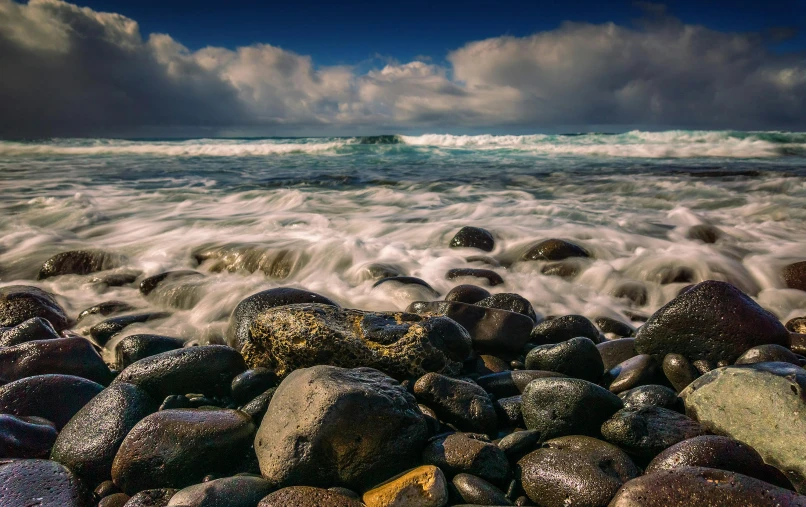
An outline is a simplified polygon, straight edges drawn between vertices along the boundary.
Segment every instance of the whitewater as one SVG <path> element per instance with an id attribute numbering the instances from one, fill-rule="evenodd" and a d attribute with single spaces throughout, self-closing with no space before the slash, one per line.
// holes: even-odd
<path id="1" fill-rule="evenodd" d="M 139 308 L 173 312 L 166 320 L 130 326 L 118 338 L 146 330 L 203 342 L 220 342 L 231 310 L 245 296 L 271 287 L 301 287 L 328 296 L 345 306 L 373 310 L 401 310 L 412 301 L 436 298 L 421 286 L 375 285 L 367 266 L 378 262 L 402 273 L 423 279 L 442 295 L 459 283 L 486 284 L 480 279 L 446 280 L 448 269 L 467 267 L 493 269 L 505 280 L 488 291 L 521 293 L 543 315 L 581 314 L 591 317 L 606 316 L 626 321 L 653 313 L 689 283 L 710 279 L 731 281 L 783 320 L 806 315 L 806 292 L 786 288 L 779 275 L 781 266 L 806 259 L 806 134 L 778 132 L 634 131 L 621 134 L 515 135 L 389 135 L 362 137 L 167 140 L 63 139 L 0 142 L 0 285 L 35 284 L 55 293 L 73 317 L 85 308 L 109 300 L 125 301 Z M 170 270 L 191 269 L 204 274 L 165 296 L 144 298 L 133 284 L 113 288 L 98 281 L 98 275 L 58 277 L 36 282 L 41 263 L 58 252 L 84 248 L 100 249 L 125 256 L 126 264 L 111 273 L 132 273 L 142 277 Z M 546 238 L 563 238 L 585 247 L 594 257 L 581 263 L 578 275 L 564 278 L 542 274 L 545 263 L 518 259 L 531 245 Z M 487 228 L 496 238 L 495 250 L 479 260 L 480 251 L 448 248 L 451 237 L 465 225 Z M 626 282 L 638 282 L 647 289 L 647 302 L 639 306 L 612 294 Z M 712 245 L 688 237 L 690 227 L 701 224 L 714 225 L 722 234 Z M 236 268 L 220 270 L 200 253 L 220 251 Z M 687 272 L 688 280 L 669 283 L 666 274 L 674 270 Z"/>

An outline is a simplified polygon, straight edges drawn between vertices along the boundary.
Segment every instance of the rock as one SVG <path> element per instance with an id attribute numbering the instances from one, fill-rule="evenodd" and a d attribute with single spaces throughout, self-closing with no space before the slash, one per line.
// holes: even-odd
<path id="1" fill-rule="evenodd" d="M 798 317 L 790 320 L 785 324 L 785 328 L 792 333 L 801 334 L 806 334 L 806 317 Z"/>
<path id="2" fill-rule="evenodd" d="M 79 322 L 92 315 L 108 316 L 113 314 L 131 311 L 136 308 L 126 302 L 118 301 L 108 301 L 90 307 L 80 312 L 76 320 Z"/>
<path id="3" fill-rule="evenodd" d="M 189 277 L 198 278 L 204 277 L 201 273 L 193 270 L 176 270 L 157 274 L 142 280 L 139 286 L 140 293 L 147 296 L 163 282 L 169 282 Z"/>
<path id="4" fill-rule="evenodd" d="M 57 431 L 52 422 L 36 417 L 20 417 L 8 414 L 0 414 L 0 458 L 47 458 L 51 448 L 57 436 Z"/>
<path id="5" fill-rule="evenodd" d="M 485 375 L 507 371 L 511 369 L 508 363 L 502 359 L 491 355 L 481 354 L 465 363 L 465 372 L 474 372 L 479 375 Z"/>
<path id="6" fill-rule="evenodd" d="M 488 308 L 456 302 L 436 301 L 432 302 L 413 302 L 406 311 L 421 314 L 445 316 L 455 321 L 467 330 L 471 337 L 474 349 L 480 352 L 488 351 L 494 353 L 502 350 L 517 352 L 521 350 L 528 339 L 534 323 L 531 319 L 521 314 L 493 308 Z"/>
<path id="7" fill-rule="evenodd" d="M 207 345 L 173 350 L 145 358 L 135 362 L 123 370 L 112 384 L 127 383 L 136 385 L 142 388 L 156 399 L 162 399 L 173 394 L 201 393 L 210 396 L 229 395 L 232 379 L 247 369 L 243 359 L 239 353 L 228 346 L 220 345 Z"/>
<path id="8" fill-rule="evenodd" d="M 401 276 L 405 276 L 405 272 L 402 267 L 396 265 L 381 263 L 371 263 L 364 267 L 361 272 L 365 279 L 378 280 L 385 278 L 389 278 Z M 305 301 L 308 302 L 316 302 L 314 301 Z"/>
<path id="9" fill-rule="evenodd" d="M 169 501 L 167 507 L 253 507 L 275 489 L 271 483 L 259 477 L 243 476 L 236 476 L 212 480 L 199 484 L 192 485 L 177 492 Z"/>
<path id="10" fill-rule="evenodd" d="M 539 319 L 532 306 L 528 300 L 517 294 L 511 293 L 501 293 L 490 295 L 474 304 L 488 308 L 493 308 L 522 314 L 528 317 L 534 322 L 538 322 Z"/>
<path id="11" fill-rule="evenodd" d="M 624 483 L 638 476 L 640 471 L 626 454 L 616 446 L 591 437 L 574 435 L 562 437 L 545 442 L 542 447 L 527 455 L 518 462 L 523 487 L 530 499 L 545 507 L 562 507 L 570 505 L 599 506 L 604 507 Z"/>
<path id="12" fill-rule="evenodd" d="M 39 317 L 35 317 L 13 327 L 0 332 L 0 347 L 9 347 L 32 341 L 36 341 L 57 339 L 61 337 L 47 320 Z"/>
<path id="13" fill-rule="evenodd" d="M 120 267 L 123 260 L 122 256 L 96 250 L 75 250 L 57 254 L 46 261 L 43 265 L 38 275 L 38 280 L 43 280 L 55 276 L 71 274 L 84 275 L 99 271 Z"/>
<path id="14" fill-rule="evenodd" d="M 696 505 L 713 507 L 728 506 L 806 506 L 806 498 L 789 491 L 741 474 L 716 469 L 696 467 L 680 467 L 673 470 L 664 470 L 642 476 L 628 482 L 618 492 L 608 507 L 688 507 L 696 497 Z"/>
<path id="15" fill-rule="evenodd" d="M 109 287 L 119 287 L 129 285 L 135 282 L 138 277 L 143 273 L 141 272 L 124 272 L 120 273 L 114 273 L 92 277 L 90 282 L 99 285 Z"/>
<path id="16" fill-rule="evenodd" d="M 703 243 L 710 244 L 716 243 L 717 241 L 723 234 L 721 230 L 715 226 L 708 224 L 698 224 L 688 229 L 687 236 L 690 239 L 702 241 Z"/>
<path id="17" fill-rule="evenodd" d="M 619 320 L 604 316 L 600 316 L 595 318 L 593 322 L 598 329 L 603 333 L 607 335 L 611 335 L 617 338 L 633 337 L 637 329 L 630 324 Z"/>
<path id="18" fill-rule="evenodd" d="M 564 259 L 577 257 L 582 258 L 590 258 L 589 252 L 580 246 L 571 242 L 559 239 L 547 239 L 531 247 L 520 259 L 524 261 L 544 260 L 553 261 L 559 261 Z"/>
<path id="19" fill-rule="evenodd" d="M 162 488 L 182 488 L 199 483 L 209 474 L 223 475 L 232 474 L 250 446 L 255 430 L 251 418 L 241 412 L 233 410 L 203 410 L 183 409 L 156 412 L 139 421 L 123 440 L 112 464 L 112 479 L 124 492 L 131 495 L 147 489 Z"/>
<path id="20" fill-rule="evenodd" d="M 454 280 L 459 278 L 470 277 L 486 279 L 490 287 L 495 286 L 505 283 L 503 279 L 499 274 L 494 271 L 487 269 L 461 268 L 455 268 L 449 270 L 446 274 L 446 279 L 450 280 Z"/>
<path id="21" fill-rule="evenodd" d="M 417 464 L 420 453 L 428 436 L 427 424 L 413 397 L 390 377 L 370 368 L 343 369 L 331 366 L 316 366 L 292 372 L 277 388 L 255 439 L 255 447 L 262 475 L 276 485 L 306 484 L 313 486 L 343 485 L 354 489 L 363 490 Z"/>
<path id="22" fill-rule="evenodd" d="M 526 355 L 525 367 L 530 370 L 540 370 L 558 372 L 573 378 L 577 378 L 593 382 L 598 382 L 602 376 L 604 368 L 603 361 L 595 343 L 586 337 L 577 337 L 559 343 L 542 345 L 535 347 Z"/>
<path id="23" fill-rule="evenodd" d="M 506 506 L 513 505 L 501 490 L 490 483 L 480 478 L 470 474 L 458 474 L 454 477 L 452 482 L 462 500 L 468 504 L 482 505 L 487 506 Z"/>
<path id="24" fill-rule="evenodd" d="M 19 285 L 0 287 L 0 327 L 14 327 L 32 318 L 40 317 L 48 321 L 56 331 L 61 331 L 67 328 L 69 322 L 64 310 L 55 300 L 53 295 L 36 287 Z"/>
<path id="25" fill-rule="evenodd" d="M 575 258 L 554 262 L 550 262 L 542 266 L 540 270 L 541 274 L 548 276 L 556 276 L 567 280 L 571 280 L 584 270 L 586 264 L 580 259 Z"/>
<path id="26" fill-rule="evenodd" d="M 787 345 L 789 336 L 788 332 L 773 314 L 766 311 L 746 295 L 728 283 L 716 281 L 705 281 L 674 299 L 655 313 L 638 331 L 635 344 L 637 352 L 663 357 L 670 353 L 679 353 L 691 361 L 702 360 L 717 364 L 731 364 L 745 351 L 755 346 L 769 343 Z"/>
<path id="27" fill-rule="evenodd" d="M 596 345 L 602 358 L 605 371 L 609 371 L 622 362 L 637 355 L 634 344 L 635 342 L 634 338 L 620 338 L 622 339 L 611 340 L 600 343 Z"/>
<path id="28" fill-rule="evenodd" d="M 125 337 L 116 344 L 115 349 L 116 364 L 118 369 L 124 369 L 139 360 L 166 352 L 183 348 L 185 343 L 182 339 L 159 335 L 143 334 L 137 334 Z"/>
<path id="29" fill-rule="evenodd" d="M 619 393 L 619 397 L 623 400 L 625 408 L 632 408 L 634 409 L 653 406 L 669 409 L 678 412 L 684 412 L 684 406 L 682 401 L 674 390 L 662 385 L 643 385 L 638 387 Z"/>
<path id="30" fill-rule="evenodd" d="M 538 378 L 529 383 L 523 393 L 522 412 L 527 428 L 541 431 L 543 440 L 573 434 L 580 435 L 599 436 L 601 424 L 623 407 L 622 401 L 615 395 L 599 386 L 580 379 L 560 378 Z"/>
<path id="31" fill-rule="evenodd" d="M 678 354 L 668 354 L 663 358 L 662 368 L 666 377 L 675 389 L 679 392 L 700 376 L 699 371 L 693 366 L 689 360 L 682 355 Z"/>
<path id="32" fill-rule="evenodd" d="M 683 466 L 706 467 L 734 472 L 752 477 L 786 489 L 791 489 L 791 485 L 784 475 L 774 467 L 766 464 L 758 453 L 751 447 L 728 437 L 713 435 L 702 435 L 685 440 L 673 445 L 657 455 L 647 467 L 645 472 L 649 474 L 664 470 L 670 470 Z"/>
<path id="33" fill-rule="evenodd" d="M 103 386 L 87 379 L 66 375 L 39 375 L 18 380 L 0 387 L 0 413 L 12 414 L 19 416 L 28 416 L 41 417 L 54 423 L 57 430 L 61 430 L 68 421 L 85 405 L 95 396 L 103 390 Z"/>
<path id="34" fill-rule="evenodd" d="M 656 383 L 662 380 L 660 373 L 660 367 L 657 361 L 654 357 L 645 354 L 641 354 L 624 361 L 616 366 L 605 374 L 602 378 L 602 385 L 607 387 L 611 392 L 618 393 L 643 385 Z"/>
<path id="35" fill-rule="evenodd" d="M 489 297 L 490 293 L 486 289 L 473 285 L 469 285 L 468 284 L 455 286 L 445 297 L 445 301 L 452 301 L 470 304 L 475 304 L 482 300 Z"/>
<path id="36" fill-rule="evenodd" d="M 806 446 L 806 371 L 802 368 L 786 363 L 756 363 L 755 364 L 720 368 L 707 373 L 688 386 L 680 395 L 686 406 L 686 413 L 696 420 L 708 431 L 734 438 L 754 448 L 766 462 L 784 472 L 798 491 L 806 491 L 806 463 L 802 451 Z"/>
<path id="37" fill-rule="evenodd" d="M 806 261 L 802 261 L 785 266 L 781 273 L 785 284 L 788 288 L 806 291 Z"/>
<path id="38" fill-rule="evenodd" d="M 256 424 L 260 424 L 276 391 L 275 387 L 268 389 L 243 406 L 241 410 L 249 415 Z"/>
<path id="39" fill-rule="evenodd" d="M 444 507 L 448 502 L 447 482 L 443 473 L 439 468 L 429 465 L 424 465 L 403 473 L 365 492 L 362 498 L 365 507 L 406 507 L 410 506 L 435 507 Z"/>
<path id="40" fill-rule="evenodd" d="M 402 285 L 416 285 L 424 288 L 435 297 L 439 297 L 440 294 L 426 282 L 419 278 L 407 276 L 396 276 L 394 277 L 389 277 L 378 280 L 373 284 L 373 288 L 377 287 L 383 284 L 390 283 Z"/>
<path id="41" fill-rule="evenodd" d="M 524 430 L 522 431 L 515 431 L 502 438 L 497 444 L 505 453 L 510 462 L 516 463 L 524 456 L 535 449 L 541 441 L 541 435 L 539 431 L 531 430 Z"/>
<path id="42" fill-rule="evenodd" d="M 104 498 L 111 495 L 115 494 L 122 493 L 114 484 L 111 480 L 106 480 L 108 481 L 104 481 L 95 488 L 94 493 L 95 498 Z"/>
<path id="43" fill-rule="evenodd" d="M 449 478 L 461 473 L 468 473 L 486 480 L 496 485 L 502 486 L 506 485 L 510 477 L 510 465 L 503 450 L 480 435 L 465 433 L 455 433 L 436 437 L 430 441 L 423 451 L 422 459 L 426 463 L 439 467 Z"/>
<path id="44" fill-rule="evenodd" d="M 130 497 L 124 493 L 116 493 L 103 498 L 98 502 L 98 507 L 124 507 L 131 497 Z"/>
<path id="45" fill-rule="evenodd" d="M 307 264 L 308 256 L 302 251 L 295 251 L 284 248 L 270 248 L 261 244 L 236 243 L 223 245 L 206 246 L 195 250 L 192 255 L 199 264 L 207 263 L 210 272 L 236 272 L 243 271 L 249 273 L 260 271 L 270 278 L 279 279 L 287 278 Z"/>
<path id="46" fill-rule="evenodd" d="M 580 315 L 568 315 L 560 317 L 537 324 L 531 332 L 530 341 L 538 345 L 547 344 L 556 344 L 577 337 L 587 337 L 595 343 L 601 342 L 599 332 L 593 324 L 586 318 Z"/>
<path id="47" fill-rule="evenodd" d="M 476 383 L 497 398 L 502 398 L 514 396 L 521 394 L 529 383 L 536 378 L 560 378 L 566 376 L 557 372 L 534 370 L 517 370 L 497 373 L 482 376 L 476 379 Z"/>
<path id="48" fill-rule="evenodd" d="M 9 347 L 0 348 L 0 376 L 7 381 L 13 381 L 28 377 L 47 374 L 58 374 L 71 375 L 84 378 L 106 385 L 112 380 L 112 374 L 90 342 L 83 338 L 61 338 L 37 341 L 32 341 Z"/>
<path id="49" fill-rule="evenodd" d="M 497 432 L 498 421 L 495 409 L 490 398 L 485 390 L 475 383 L 458 380 L 435 373 L 429 373 L 418 379 L 414 386 L 413 391 L 418 400 L 433 409 L 441 420 L 452 425 L 463 431 L 482 433 L 493 435 Z"/>
<path id="50" fill-rule="evenodd" d="M 488 252 L 493 251 L 495 244 L 492 234 L 488 231 L 482 228 L 465 226 L 460 229 L 452 239 L 449 246 L 452 248 L 476 248 Z"/>
<path id="51" fill-rule="evenodd" d="M 306 486 L 293 486 L 281 489 L 265 497 L 259 502 L 258 507 L 286 507 L 290 506 L 303 507 L 364 507 L 360 501 L 326 489 Z"/>
<path id="52" fill-rule="evenodd" d="M 398 379 L 415 378 L 432 371 L 456 375 L 471 351 L 471 342 L 466 330 L 451 320 L 443 317 L 425 317 L 413 314 L 396 312 L 376 313 L 345 309 L 317 304 L 299 304 L 270 309 L 256 317 L 241 351 L 250 367 L 270 367 L 282 378 L 296 369 L 322 364 L 346 367 L 369 366 L 380 370 Z"/>
<path id="53" fill-rule="evenodd" d="M 274 371 L 266 368 L 257 368 L 248 370 L 238 375 L 232 380 L 231 387 L 232 396 L 237 403 L 246 403 L 278 384 L 278 379 Z"/>
<path id="54" fill-rule="evenodd" d="M 139 421 L 157 410 L 159 404 L 143 390 L 133 385 L 121 383 L 107 388 L 87 403 L 66 425 L 58 435 L 50 458 L 64 465 L 83 478 L 90 484 L 97 484 L 111 477 L 112 462 L 121 444 L 128 433 Z"/>
<path id="55" fill-rule="evenodd" d="M 127 327 L 133 324 L 144 323 L 164 319 L 172 314 L 165 312 L 148 312 L 138 314 L 113 317 L 105 320 L 91 327 L 89 332 L 92 339 L 102 346 L 103 346 L 114 336 L 122 331 Z"/>
<path id="56" fill-rule="evenodd" d="M 749 364 L 768 362 L 786 362 L 797 366 L 801 366 L 800 357 L 787 348 L 780 345 L 772 344 L 766 344 L 751 348 L 744 352 L 735 362 L 736 365 Z"/>
<path id="57" fill-rule="evenodd" d="M 72 472 L 60 464 L 47 460 L 32 459 L 14 461 L 0 466 L 0 506 L 9 507 L 91 507 L 93 503 L 90 495 L 86 488 Z"/>
<path id="58" fill-rule="evenodd" d="M 498 415 L 498 423 L 501 428 L 523 428 L 525 424 L 522 417 L 522 396 L 519 395 L 511 397 L 497 399 L 495 404 Z"/>
<path id="59" fill-rule="evenodd" d="M 126 503 L 124 507 L 166 507 L 173 495 L 177 493 L 178 490 L 171 488 L 156 488 L 158 489 L 145 490 L 133 495 L 130 500 Z"/>
<path id="60" fill-rule="evenodd" d="M 626 281 L 619 284 L 611 293 L 612 297 L 624 299 L 638 306 L 643 306 L 647 304 L 648 300 L 648 292 L 645 285 L 641 282 L 633 281 Z"/>
<path id="61" fill-rule="evenodd" d="M 601 425 L 601 431 L 604 438 L 608 441 L 617 445 L 632 455 L 644 458 L 652 458 L 668 447 L 686 439 L 704 434 L 703 428 L 695 421 L 678 412 L 660 407 L 652 406 L 638 408 L 626 408 L 619 411 Z"/>

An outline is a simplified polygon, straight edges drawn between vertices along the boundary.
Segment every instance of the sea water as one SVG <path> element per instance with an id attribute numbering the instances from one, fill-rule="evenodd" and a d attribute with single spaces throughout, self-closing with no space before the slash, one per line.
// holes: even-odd
<path id="1" fill-rule="evenodd" d="M 695 282 L 709 279 L 726 280 L 738 286 L 783 320 L 806 314 L 806 292 L 785 288 L 779 274 L 781 266 L 806 259 L 806 133 L 677 131 L 652 133 L 635 131 L 622 134 L 478 136 L 429 135 L 346 138 L 296 138 L 163 140 L 63 139 L 23 142 L 0 141 L 0 284 L 35 284 L 55 293 L 71 315 L 102 301 L 121 300 L 141 308 L 174 312 L 169 319 L 128 327 L 123 335 L 147 331 L 207 342 L 220 342 L 234 305 L 253 292 L 280 286 L 304 288 L 326 295 L 344 306 L 372 310 L 402 310 L 412 301 L 434 298 L 419 286 L 379 285 L 365 272 L 370 263 L 384 263 L 425 281 L 443 295 L 460 282 L 485 285 L 481 279 L 446 280 L 448 269 L 464 267 L 491 268 L 506 281 L 489 291 L 521 293 L 541 315 L 578 314 L 619 318 L 650 314 L 673 298 L 687 283 L 659 283 L 669 269 L 685 269 Z M 42 263 L 56 253 L 88 247 L 125 255 L 128 261 L 117 272 L 142 272 L 141 277 L 178 269 L 195 269 L 206 275 L 192 280 L 192 291 L 169 292 L 167 296 L 144 298 L 135 285 L 111 287 L 93 281 L 93 276 L 70 275 L 35 281 Z M 541 274 L 544 263 L 518 261 L 529 246 L 546 238 L 561 238 L 580 244 L 593 255 L 574 279 Z M 271 263 L 282 258 L 281 270 L 219 269 L 198 262 L 198 251 L 219 247 L 246 250 Z M 495 234 L 496 246 L 487 262 L 466 260 L 482 252 L 447 247 L 452 236 L 464 225 L 483 227 Z M 611 293 L 626 280 L 640 281 L 648 289 L 648 303 L 639 307 Z M 723 231 L 715 245 L 688 238 L 689 227 L 709 223 Z"/>

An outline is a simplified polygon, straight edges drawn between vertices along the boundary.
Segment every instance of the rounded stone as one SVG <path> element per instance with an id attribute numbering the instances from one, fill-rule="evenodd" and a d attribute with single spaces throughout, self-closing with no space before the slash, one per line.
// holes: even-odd
<path id="1" fill-rule="evenodd" d="M 498 293 L 500 294 L 489 295 L 485 298 L 475 303 L 476 305 L 489 308 L 494 308 L 522 314 L 530 318 L 533 322 L 537 322 L 539 319 L 532 305 L 526 298 L 514 293 Z"/>
<path id="2" fill-rule="evenodd" d="M 0 505 L 7 507 L 92 507 L 91 495 L 82 482 L 70 470 L 58 463 L 48 460 L 31 459 L 33 460 L 18 460 L 4 464 L 0 464 Z"/>
<path id="3" fill-rule="evenodd" d="M 109 340 L 129 326 L 135 324 L 145 323 L 165 319 L 172 314 L 165 312 L 147 312 L 137 314 L 112 317 L 102 321 L 92 326 L 89 331 L 91 338 L 97 343 L 102 346 L 107 344 Z"/>
<path id="4" fill-rule="evenodd" d="M 278 384 L 278 379 L 274 371 L 266 368 L 259 367 L 254 369 L 250 369 L 238 375 L 232 380 L 231 389 L 233 399 L 238 403 L 247 403 Z"/>
<path id="5" fill-rule="evenodd" d="M 226 478 L 217 479 L 193 485 L 178 491 L 168 502 L 167 507 L 254 507 L 275 489 L 271 483 L 259 477 L 243 476 L 235 476 Z"/>
<path id="6" fill-rule="evenodd" d="M 689 228 L 686 235 L 690 239 L 702 241 L 703 243 L 710 244 L 716 243 L 719 238 L 723 235 L 722 231 L 717 227 L 709 224 L 699 224 Z"/>
<path id="7" fill-rule="evenodd" d="M 160 273 L 146 278 L 141 281 L 139 285 L 139 289 L 142 295 L 147 296 L 159 286 L 162 282 L 170 282 L 185 278 L 193 277 L 198 278 L 203 277 L 202 273 L 192 270 L 177 270 Z"/>
<path id="8" fill-rule="evenodd" d="M 674 390 L 662 385 L 651 384 L 641 386 L 619 393 L 619 397 L 623 400 L 625 408 L 641 408 L 650 406 L 654 406 L 669 409 L 678 412 L 684 412 L 684 406 L 682 401 Z"/>
<path id="9" fill-rule="evenodd" d="M 275 393 L 277 388 L 273 387 L 268 389 L 244 405 L 241 410 L 251 416 L 254 422 L 259 425 L 261 422 Z"/>
<path id="10" fill-rule="evenodd" d="M 477 384 L 455 379 L 436 373 L 429 373 L 417 380 L 413 387 L 414 394 L 420 402 L 425 404 L 433 409 L 441 420 L 454 426 L 459 430 L 493 435 L 497 432 L 498 422 L 495 408 L 487 392 Z"/>
<path id="11" fill-rule="evenodd" d="M 571 280 L 584 270 L 586 264 L 581 259 L 575 258 L 571 258 L 554 262 L 550 262 L 542 266 L 540 270 L 541 274 L 548 276 L 556 276 L 564 279 Z"/>
<path id="12" fill-rule="evenodd" d="M 687 358 L 680 354 L 667 354 L 664 358 L 662 364 L 663 371 L 666 377 L 673 387 L 679 392 L 683 391 L 685 388 L 700 376 L 699 371 L 691 363 Z"/>
<path id="13" fill-rule="evenodd" d="M 406 507 L 410 506 L 435 507 L 444 507 L 448 502 L 448 492 L 446 478 L 440 469 L 431 465 L 424 465 L 407 471 L 376 486 L 364 493 L 362 499 L 365 507 Z"/>
<path id="14" fill-rule="evenodd" d="M 510 465 L 506 455 L 503 450 L 481 435 L 465 433 L 454 433 L 433 438 L 423 450 L 422 459 L 425 463 L 439 467 L 449 478 L 461 473 L 468 473 L 484 479 L 498 486 L 506 486 L 510 477 Z"/>
<path id="15" fill-rule="evenodd" d="M 148 334 L 137 334 L 125 337 L 116 344 L 115 349 L 116 363 L 118 369 L 124 369 L 139 360 L 162 353 L 183 348 L 185 343 L 182 339 L 165 336 Z"/>
<path id="16" fill-rule="evenodd" d="M 48 321 L 40 317 L 35 317 L 13 327 L 0 332 L 0 347 L 8 347 L 17 345 L 28 342 L 35 341 L 58 339 L 62 337 L 58 333 Z"/>
<path id="17" fill-rule="evenodd" d="M 76 250 L 59 253 L 55 255 L 47 260 L 40 269 L 38 276 L 38 280 L 43 280 L 55 276 L 71 274 L 84 275 L 99 271 L 116 268 L 120 266 L 123 260 L 121 256 L 97 250 Z"/>
<path id="18" fill-rule="evenodd" d="M 36 417 L 20 417 L 8 414 L 0 414 L 0 458 L 47 458 L 51 448 L 57 437 L 57 431 L 52 422 Z"/>
<path id="19" fill-rule="evenodd" d="M 596 345 L 602 358 L 604 367 L 604 371 L 609 371 L 620 363 L 637 355 L 634 344 L 634 338 L 621 338 L 614 340 L 609 340 Z"/>
<path id="20" fill-rule="evenodd" d="M 0 348 L 0 377 L 8 382 L 38 375 L 53 374 L 73 375 L 106 385 L 112 380 L 112 375 L 108 367 L 90 342 L 84 338 L 76 337 L 34 341 L 30 341 L 13 346 Z"/>
<path id="21" fill-rule="evenodd" d="M 514 505 L 506 497 L 504 492 L 492 484 L 485 480 L 470 474 L 458 474 L 453 478 L 452 482 L 456 490 L 463 501 L 468 504 L 490 506 L 501 506 Z"/>
<path id="22" fill-rule="evenodd" d="M 408 276 L 396 276 L 380 279 L 373 284 L 373 288 L 386 284 L 395 284 L 399 286 L 414 285 L 422 287 L 431 295 L 434 297 L 438 297 L 441 295 L 429 284 L 420 278 Z"/>
<path id="23" fill-rule="evenodd" d="M 445 298 L 446 301 L 454 301 L 469 304 L 475 304 L 484 299 L 490 297 L 490 293 L 485 289 L 475 285 L 463 284 L 455 287 L 449 291 Z"/>
<path id="24" fill-rule="evenodd" d="M 108 316 L 119 313 L 135 310 L 133 306 L 128 303 L 120 301 L 107 301 L 88 308 L 80 312 L 76 320 L 78 322 L 79 322 L 93 315 Z"/>
<path id="25" fill-rule="evenodd" d="M 451 240 L 449 246 L 452 248 L 476 248 L 486 252 L 490 252 L 494 249 L 495 243 L 493 236 L 489 231 L 477 227 L 465 226 L 458 231 Z"/>
<path id="26" fill-rule="evenodd" d="M 336 492 L 321 488 L 306 486 L 292 486 L 283 488 L 268 495 L 259 502 L 257 507 L 286 507 L 290 506 L 301 507 L 364 507 L 361 501 L 341 494 Z"/>
<path id="27" fill-rule="evenodd" d="M 509 460 L 514 463 L 518 461 L 524 456 L 535 449 L 541 441 L 541 432 L 533 430 L 524 430 L 522 431 L 515 431 L 503 437 L 497 444 L 505 453 Z"/>
<path id="28" fill-rule="evenodd" d="M 133 495 L 124 507 L 167 507 L 168 503 L 177 490 L 172 488 L 157 488 L 155 489 L 145 490 Z"/>
<path id="29" fill-rule="evenodd" d="M 579 315 L 567 315 L 542 322 L 536 325 L 531 332 L 530 341 L 538 345 L 547 344 L 556 344 L 577 337 L 587 337 L 595 343 L 601 342 L 599 332 L 592 322 L 583 316 Z"/>
<path id="30" fill-rule="evenodd" d="M 788 288 L 806 291 L 806 261 L 802 261 L 788 265 L 782 269 L 781 275 L 785 284 Z"/>
<path id="31" fill-rule="evenodd" d="M 678 412 L 660 407 L 652 406 L 638 408 L 626 408 L 617 412 L 601 425 L 601 433 L 606 440 L 617 445 L 632 455 L 644 458 L 652 458 L 667 448 L 679 442 L 705 433 L 704 429 L 694 420 Z"/>
<path id="32" fill-rule="evenodd" d="M 491 287 L 503 284 L 504 282 L 503 277 L 494 271 L 487 269 L 461 268 L 455 268 L 449 270 L 446 274 L 446 280 L 453 280 L 468 277 L 485 279 Z"/>
<path id="33" fill-rule="evenodd" d="M 497 398 L 504 398 L 522 394 L 527 385 L 533 380 L 539 378 L 565 378 L 563 374 L 556 372 L 536 370 L 516 370 L 490 374 L 482 376 L 476 379 L 476 383 Z"/>
<path id="34" fill-rule="evenodd" d="M 64 310 L 56 301 L 53 295 L 37 287 L 20 285 L 13 285 L 0 288 L 0 327 L 14 327 L 32 318 L 39 317 L 48 321 L 56 331 L 62 331 L 68 327 L 69 321 Z"/>
<path id="35" fill-rule="evenodd" d="M 528 261 L 538 260 L 559 261 L 564 259 L 576 257 L 585 258 L 590 258 L 589 252 L 582 247 L 574 243 L 560 239 L 549 239 L 540 242 L 533 246 L 522 256 L 521 260 Z"/>
<path id="36" fill-rule="evenodd" d="M 735 364 L 739 365 L 746 364 L 750 364 L 768 362 L 786 362 L 797 366 L 801 366 L 800 357 L 787 348 L 776 344 L 766 344 L 751 348 L 746 351 L 736 360 Z"/>
<path id="37" fill-rule="evenodd" d="M 130 497 L 124 493 L 115 493 L 101 499 L 98 503 L 98 507 L 124 507 L 130 499 Z"/>
<path id="38" fill-rule="evenodd" d="M 640 354 L 622 362 L 606 373 L 602 379 L 602 385 L 607 387 L 611 392 L 618 393 L 643 385 L 655 383 L 662 380 L 660 373 L 660 368 L 656 359 L 650 355 Z"/>
<path id="39" fill-rule="evenodd" d="M 592 382 L 598 382 L 604 369 L 603 361 L 595 343 L 588 338 L 578 337 L 558 343 L 542 345 L 533 348 L 526 356 L 525 365 L 527 369 L 559 372 L 569 377 L 582 379 Z"/>
<path id="40" fill-rule="evenodd" d="M 607 335 L 612 335 L 618 338 L 633 337 L 637 329 L 630 324 L 616 319 L 604 316 L 600 316 L 595 318 L 593 322 L 601 332 Z"/>
<path id="41" fill-rule="evenodd" d="M 0 413 L 5 413 L 21 416 L 41 417 L 54 423 L 57 430 L 61 430 L 67 423 L 79 410 L 104 389 L 101 385 L 83 378 L 66 375 L 39 375 L 15 381 L 0 387 Z"/>
<path id="42" fill-rule="evenodd" d="M 502 398 L 495 401 L 496 410 L 498 414 L 498 424 L 500 428 L 523 428 L 525 425 L 522 415 L 522 395 L 512 397 Z"/>

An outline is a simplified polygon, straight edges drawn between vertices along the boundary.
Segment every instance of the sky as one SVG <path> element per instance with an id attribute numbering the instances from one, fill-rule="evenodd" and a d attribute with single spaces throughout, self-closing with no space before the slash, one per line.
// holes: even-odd
<path id="1" fill-rule="evenodd" d="M 310 2 L 124 0 L 86 0 L 74 4 L 58 0 L 0 1 L 0 137 L 102 137 L 254 135 L 352 135 L 395 132 L 510 133 L 683 128 L 697 129 L 806 130 L 806 0 L 734 1 L 670 0 L 664 4 L 632 1 L 518 2 L 506 1 Z"/>

